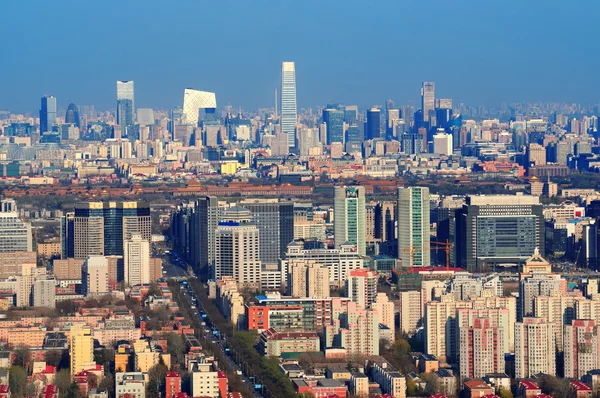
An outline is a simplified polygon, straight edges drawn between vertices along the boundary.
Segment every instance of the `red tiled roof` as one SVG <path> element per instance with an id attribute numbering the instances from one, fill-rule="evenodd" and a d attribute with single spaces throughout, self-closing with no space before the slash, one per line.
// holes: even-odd
<path id="1" fill-rule="evenodd" d="M 570 384 L 574 387 L 575 387 L 577 391 L 591 391 L 591 388 L 585 384 L 579 381 L 571 381 Z"/>

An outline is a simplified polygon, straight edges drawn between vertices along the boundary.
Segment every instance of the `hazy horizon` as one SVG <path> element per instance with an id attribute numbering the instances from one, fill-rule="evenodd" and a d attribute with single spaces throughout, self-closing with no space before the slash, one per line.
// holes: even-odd
<path id="1" fill-rule="evenodd" d="M 464 0 L 449 2 L 391 1 L 368 3 L 357 1 L 248 2 L 241 0 L 206 3 L 187 0 L 166 4 L 155 0 L 118 2 L 114 0 L 90 2 L 63 0 L 58 3 L 33 0 L 5 2 L 0 5 L 0 12 L 4 17 L 0 31 L 5 40 L 2 53 L 0 108 L 18 112 L 37 112 L 41 95 L 55 95 L 62 110 L 71 102 L 80 105 L 94 105 L 99 109 L 115 108 L 115 80 L 135 80 L 135 106 L 168 109 L 182 104 L 185 86 L 216 92 L 219 107 L 229 104 L 248 109 L 273 106 L 275 89 L 280 87 L 281 61 L 294 61 L 296 65 L 298 108 L 336 103 L 357 104 L 363 108 L 392 99 L 399 105 L 411 101 L 417 108 L 421 81 L 436 81 L 436 97 L 445 97 L 471 105 L 493 106 L 505 102 L 557 102 L 598 103 L 600 55 L 594 40 L 597 34 L 594 24 L 582 22 L 585 15 L 597 15 L 600 4 L 589 0 L 571 4 L 555 1 L 503 1 L 475 2 Z"/>

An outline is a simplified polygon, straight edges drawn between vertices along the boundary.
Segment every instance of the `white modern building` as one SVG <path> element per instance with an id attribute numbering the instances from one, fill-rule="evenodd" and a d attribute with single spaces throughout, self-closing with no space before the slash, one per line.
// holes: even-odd
<path id="1" fill-rule="evenodd" d="M 452 136 L 449 134 L 443 132 L 439 132 L 434 135 L 433 140 L 433 145 L 434 153 L 443 155 L 448 156 L 452 155 L 453 147 Z"/>
<path id="2" fill-rule="evenodd" d="M 20 219 L 18 215 L 16 203 L 13 199 L 5 199 L 0 202 L 0 253 L 5 252 L 32 251 L 32 239 L 31 224 Z"/>
<path id="3" fill-rule="evenodd" d="M 195 89 L 185 88 L 184 93 L 183 114 L 185 121 L 185 123 L 197 127 L 199 118 L 199 113 L 200 109 L 213 109 L 217 107 L 215 93 L 196 90 Z"/>
<path id="4" fill-rule="evenodd" d="M 150 242 L 142 238 L 141 234 L 133 234 L 130 240 L 125 241 L 124 250 L 124 279 L 127 284 L 131 286 L 135 285 L 151 283 L 150 276 Z"/>

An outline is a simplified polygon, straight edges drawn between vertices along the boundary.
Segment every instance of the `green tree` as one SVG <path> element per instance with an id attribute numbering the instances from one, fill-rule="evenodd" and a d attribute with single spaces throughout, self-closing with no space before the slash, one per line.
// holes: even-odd
<path id="1" fill-rule="evenodd" d="M 512 394 L 511 390 L 504 387 L 500 387 L 498 390 L 498 396 L 501 398 L 513 398 L 513 394 Z"/>
<path id="2" fill-rule="evenodd" d="M 405 339 L 401 337 L 397 337 L 393 344 L 393 348 L 397 353 L 402 354 L 406 354 L 410 353 L 411 349 L 409 342 Z"/>
<path id="3" fill-rule="evenodd" d="M 9 368 L 9 381 L 10 389 L 11 393 L 15 395 L 19 395 L 23 396 L 27 383 L 27 374 L 26 370 L 22 367 L 17 365 L 14 365 Z"/>
<path id="4" fill-rule="evenodd" d="M 59 390 L 59 394 L 64 398 L 71 387 L 71 377 L 69 369 L 62 369 L 58 371 L 54 379 L 54 384 Z"/>

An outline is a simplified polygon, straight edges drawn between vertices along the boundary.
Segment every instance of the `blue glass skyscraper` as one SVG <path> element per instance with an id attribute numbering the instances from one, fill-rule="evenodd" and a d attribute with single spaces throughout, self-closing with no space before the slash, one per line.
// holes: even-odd
<path id="1" fill-rule="evenodd" d="M 374 108 L 367 111 L 367 118 L 365 135 L 365 139 L 369 140 L 371 139 L 382 138 L 381 129 L 381 113 L 380 109 Z"/>
<path id="2" fill-rule="evenodd" d="M 40 121 L 40 134 L 43 134 L 47 132 L 52 131 L 52 126 L 56 124 L 56 114 L 57 108 L 56 97 L 46 95 L 41 98 Z"/>
<path id="3" fill-rule="evenodd" d="M 327 143 L 329 145 L 334 142 L 344 143 L 344 112 L 345 111 L 331 108 L 323 110 L 323 121 L 326 123 Z"/>

